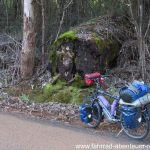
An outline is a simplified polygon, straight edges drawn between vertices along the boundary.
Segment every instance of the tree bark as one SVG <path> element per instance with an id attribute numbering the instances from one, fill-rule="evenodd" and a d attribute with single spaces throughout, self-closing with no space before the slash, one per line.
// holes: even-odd
<path id="1" fill-rule="evenodd" d="M 23 41 L 21 57 L 21 75 L 22 79 L 26 79 L 31 77 L 33 74 L 34 65 L 35 49 L 35 37 L 34 20 L 34 14 L 33 7 L 34 3 L 33 0 L 24 0 L 24 18 L 23 35 Z"/>
<path id="2" fill-rule="evenodd" d="M 41 4 L 42 14 L 42 66 L 44 66 L 45 62 L 45 44 L 44 46 L 45 42 L 45 15 L 44 4 L 44 0 L 41 0 Z"/>
<path id="3" fill-rule="evenodd" d="M 139 31 L 139 51 L 140 57 L 139 64 L 141 72 L 142 78 L 144 81 L 145 77 L 146 70 L 145 61 L 145 51 L 144 44 L 143 29 L 143 0 L 141 0 L 140 3 L 139 8 L 140 16 Z"/>
<path id="4" fill-rule="evenodd" d="M 150 23 L 150 18 L 148 22 L 146 31 L 145 32 L 144 30 L 144 22 L 143 24 L 144 18 L 144 2 L 146 1 L 140 0 L 137 1 L 138 14 L 138 18 L 137 19 L 135 15 L 133 15 L 133 11 L 132 4 L 131 0 L 128 0 L 130 12 L 131 13 L 131 17 L 133 21 L 135 26 L 135 30 L 137 35 L 138 42 L 138 46 L 139 62 L 139 71 L 143 80 L 145 79 L 146 69 L 146 54 L 145 49 L 146 41 L 146 37 L 149 31 Z M 145 33 L 144 35 L 144 31 Z"/>

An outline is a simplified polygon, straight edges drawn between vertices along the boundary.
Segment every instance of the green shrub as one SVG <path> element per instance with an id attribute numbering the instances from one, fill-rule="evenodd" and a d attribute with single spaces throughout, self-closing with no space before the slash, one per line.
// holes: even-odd
<path id="1" fill-rule="evenodd" d="M 75 87 L 71 86 L 70 88 L 69 86 L 69 90 L 71 93 L 71 99 L 70 103 L 74 104 L 78 104 L 82 103 L 83 99 L 82 95 L 81 92 L 82 94 L 82 89 Z"/>
<path id="2" fill-rule="evenodd" d="M 73 81 L 72 86 L 79 88 L 82 88 L 86 86 L 84 81 L 82 77 L 78 74 L 76 74 L 74 79 L 74 83 Z"/>
<path id="3" fill-rule="evenodd" d="M 56 84 L 52 85 L 54 84 L 50 84 L 50 83 L 45 86 L 44 86 L 43 90 L 43 94 L 47 97 L 51 96 L 56 93 L 60 90 L 62 89 L 65 84 L 66 83 L 60 80 L 58 80 Z"/>
<path id="4" fill-rule="evenodd" d="M 68 89 L 66 87 L 65 89 L 57 92 L 57 93 L 52 96 L 52 100 L 56 102 L 66 103 L 70 103 L 72 95 L 73 94 L 69 92 L 71 91 L 66 90 Z"/>
<path id="5" fill-rule="evenodd" d="M 78 74 L 75 79 L 75 80 L 72 85 L 66 85 L 66 83 L 60 80 L 58 80 L 56 84 L 52 85 L 53 84 L 48 84 L 44 87 L 43 92 L 43 99 L 45 99 L 45 101 L 53 101 L 58 102 L 65 103 L 80 104 L 82 101 L 82 95 L 81 97 L 82 89 L 81 90 L 80 86 L 83 85 L 83 81 L 81 77 L 80 78 Z"/>
<path id="6" fill-rule="evenodd" d="M 29 104 L 31 103 L 29 96 L 25 94 L 22 94 L 22 96 L 20 96 L 20 98 L 24 103 Z"/>

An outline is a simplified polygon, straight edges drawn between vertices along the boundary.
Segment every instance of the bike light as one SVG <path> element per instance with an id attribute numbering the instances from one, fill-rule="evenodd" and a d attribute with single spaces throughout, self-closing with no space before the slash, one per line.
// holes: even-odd
<path id="1" fill-rule="evenodd" d="M 90 114 L 89 113 L 88 118 L 91 118 L 93 116 Z"/>

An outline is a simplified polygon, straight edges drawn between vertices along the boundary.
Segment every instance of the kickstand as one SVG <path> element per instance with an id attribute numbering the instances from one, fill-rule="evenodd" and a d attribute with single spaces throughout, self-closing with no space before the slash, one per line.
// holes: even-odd
<path id="1" fill-rule="evenodd" d="M 123 131 L 123 127 L 116 136 L 117 138 Z"/>

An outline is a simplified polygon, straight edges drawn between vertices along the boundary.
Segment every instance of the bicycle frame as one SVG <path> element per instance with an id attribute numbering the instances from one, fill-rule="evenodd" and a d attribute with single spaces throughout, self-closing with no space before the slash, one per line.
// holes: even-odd
<path id="1" fill-rule="evenodd" d="M 115 118 L 115 116 L 116 108 L 117 108 L 119 104 L 119 99 L 120 101 L 119 97 L 113 96 L 109 93 L 100 89 L 100 85 L 99 84 L 98 79 L 95 79 L 96 87 L 96 92 L 94 97 L 98 100 L 99 105 L 102 107 L 104 114 L 108 121 L 112 123 L 119 122 L 120 120 Z M 110 104 L 106 98 L 103 96 L 108 96 L 113 99 L 115 100 L 113 102 L 110 106 Z"/>
<path id="2" fill-rule="evenodd" d="M 114 122 L 119 122 L 120 120 L 115 118 L 115 112 L 117 107 L 119 103 L 119 100 L 117 99 L 115 99 L 111 105 L 109 103 L 105 98 L 104 96 L 100 95 L 98 97 L 98 101 L 103 110 L 105 116 L 108 120 L 108 121 L 113 123 Z M 107 104 L 106 106 L 106 102 L 108 104 L 111 106 L 109 108 Z"/>

